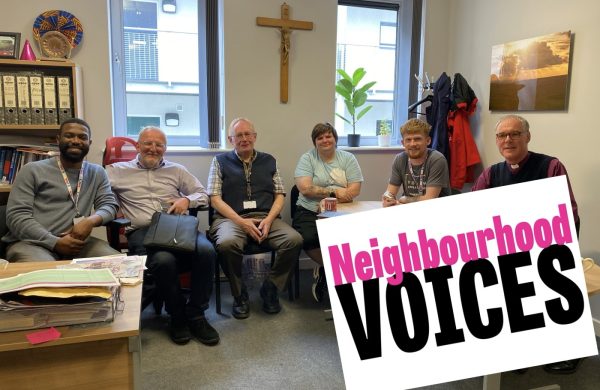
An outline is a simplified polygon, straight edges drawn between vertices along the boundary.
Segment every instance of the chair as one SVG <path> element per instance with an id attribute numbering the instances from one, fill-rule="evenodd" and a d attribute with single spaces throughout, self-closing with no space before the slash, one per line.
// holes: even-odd
<path id="1" fill-rule="evenodd" d="M 290 191 L 290 214 L 293 221 L 296 211 L 296 205 L 299 195 L 299 190 L 295 184 Z M 300 284 L 299 260 L 296 265 L 296 268 L 294 276 L 295 280 L 295 295 L 296 299 L 299 298 Z"/>
<path id="2" fill-rule="evenodd" d="M 105 142 L 105 148 L 103 156 L 103 166 L 109 165 L 118 162 L 124 162 L 129 161 L 135 158 L 137 154 L 136 143 L 133 139 L 126 137 L 108 137 Z M 124 218 L 118 218 L 107 225 L 107 239 L 110 246 L 119 251 L 128 250 L 127 240 L 125 236 L 125 227 L 130 225 L 128 220 Z"/>
<path id="3" fill-rule="evenodd" d="M 215 296 L 216 312 L 219 314 L 223 314 L 221 308 L 221 282 L 223 281 L 228 282 L 227 276 L 221 275 L 220 263 L 217 255 L 215 266 L 215 273 L 214 277 L 215 281 Z M 249 240 L 244 248 L 243 253 L 245 255 L 253 255 L 263 253 L 270 252 L 271 256 L 271 264 L 275 262 L 276 255 L 275 251 L 270 248 Z M 291 280 L 288 286 L 288 294 L 290 302 L 294 300 L 294 289 Z M 299 268 L 298 261 L 297 260 L 294 273 L 295 273 L 296 286 L 298 285 L 299 273 Z M 212 225 L 214 213 L 214 209 L 210 206 L 209 211 L 209 226 Z M 296 287 L 296 298 L 300 297 L 298 287 Z M 206 235 L 209 240 L 211 239 L 209 232 L 207 230 Z"/>

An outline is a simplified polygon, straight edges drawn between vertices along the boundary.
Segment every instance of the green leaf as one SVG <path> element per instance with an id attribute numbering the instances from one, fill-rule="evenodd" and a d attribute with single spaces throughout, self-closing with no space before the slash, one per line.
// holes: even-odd
<path id="1" fill-rule="evenodd" d="M 357 88 L 357 92 L 365 92 L 369 90 L 372 86 L 376 84 L 376 82 L 374 81 L 372 82 L 370 82 L 364 85 L 358 89 Z"/>
<path id="2" fill-rule="evenodd" d="M 337 113 L 335 115 L 342 119 L 343 120 L 347 123 L 351 125 L 352 125 L 351 121 L 348 119 Z"/>
<path id="3" fill-rule="evenodd" d="M 355 87 L 358 86 L 358 85 L 364 76 L 365 76 L 366 72 L 364 69 L 365 68 L 357 68 L 353 74 L 352 78 L 352 82 Z"/>
<path id="4" fill-rule="evenodd" d="M 367 94 L 363 92 L 357 93 L 359 92 L 355 92 L 353 98 L 353 103 L 355 107 L 359 107 L 363 105 L 367 100 Z"/>
<path id="5" fill-rule="evenodd" d="M 354 117 L 355 111 L 355 105 L 349 100 L 345 100 L 345 104 L 349 113 L 352 117 Z"/>
<path id="6" fill-rule="evenodd" d="M 357 115 L 356 119 L 357 121 L 365 115 L 365 114 L 374 106 L 370 105 L 366 107 Z"/>
<path id="7" fill-rule="evenodd" d="M 337 84 L 345 89 L 349 95 L 351 95 L 353 90 L 354 90 L 354 87 L 351 82 L 345 79 L 340 79 Z"/>
<path id="8" fill-rule="evenodd" d="M 341 75 L 343 78 L 344 79 L 349 81 L 352 82 L 352 78 L 342 69 L 337 69 L 337 73 Z"/>
<path id="9" fill-rule="evenodd" d="M 347 91 L 344 87 L 340 85 L 336 85 L 335 89 L 338 94 L 342 96 L 345 100 L 351 100 L 351 96 L 349 91 Z"/>

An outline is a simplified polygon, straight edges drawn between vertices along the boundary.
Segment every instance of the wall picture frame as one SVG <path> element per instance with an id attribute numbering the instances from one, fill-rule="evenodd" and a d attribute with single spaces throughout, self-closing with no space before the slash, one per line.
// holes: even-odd
<path id="1" fill-rule="evenodd" d="M 571 54 L 573 34 L 569 31 L 564 31 L 537 37 L 504 43 L 492 47 L 492 60 L 490 84 L 490 99 L 489 110 L 494 111 L 566 111 L 568 106 Z"/>
<path id="2" fill-rule="evenodd" d="M 0 59 L 17 59 L 19 55 L 20 47 L 20 40 L 21 34 L 14 32 L 0 32 Z"/>

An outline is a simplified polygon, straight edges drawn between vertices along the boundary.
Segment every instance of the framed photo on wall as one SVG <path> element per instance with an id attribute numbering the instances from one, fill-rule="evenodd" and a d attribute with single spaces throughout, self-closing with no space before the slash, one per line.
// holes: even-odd
<path id="1" fill-rule="evenodd" d="M 5 59 L 17 59 L 19 54 L 20 44 L 20 33 L 6 32 L 0 32 L 0 58 Z"/>
<path id="2" fill-rule="evenodd" d="M 565 31 L 527 39 L 519 40 L 493 46 L 492 51 L 490 86 L 490 100 L 489 109 L 493 111 L 566 111 L 568 106 L 568 89 L 570 74 L 570 67 L 572 36 L 571 31 Z"/>

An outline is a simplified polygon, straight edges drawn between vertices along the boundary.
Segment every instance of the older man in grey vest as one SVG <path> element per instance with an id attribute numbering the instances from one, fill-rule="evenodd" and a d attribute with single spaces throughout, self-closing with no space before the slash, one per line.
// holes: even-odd
<path id="1" fill-rule="evenodd" d="M 248 293 L 241 279 L 243 252 L 244 246 L 251 240 L 277 251 L 277 255 L 271 269 L 260 290 L 260 294 L 263 300 L 263 310 L 271 315 L 281 311 L 278 294 L 287 284 L 291 270 L 298 259 L 302 244 L 302 238 L 294 229 L 278 217 L 283 208 L 286 192 L 274 157 L 266 153 L 255 151 L 254 146 L 257 136 L 253 123 L 245 118 L 237 118 L 232 121 L 229 128 L 229 140 L 235 150 L 218 155 L 213 159 L 210 169 L 208 183 L 208 192 L 211 197 L 211 205 L 216 211 L 214 220 L 210 228 L 210 234 L 215 244 L 220 263 L 230 281 L 232 294 L 234 298 L 232 313 L 235 318 L 242 319 L 249 317 Z"/>

